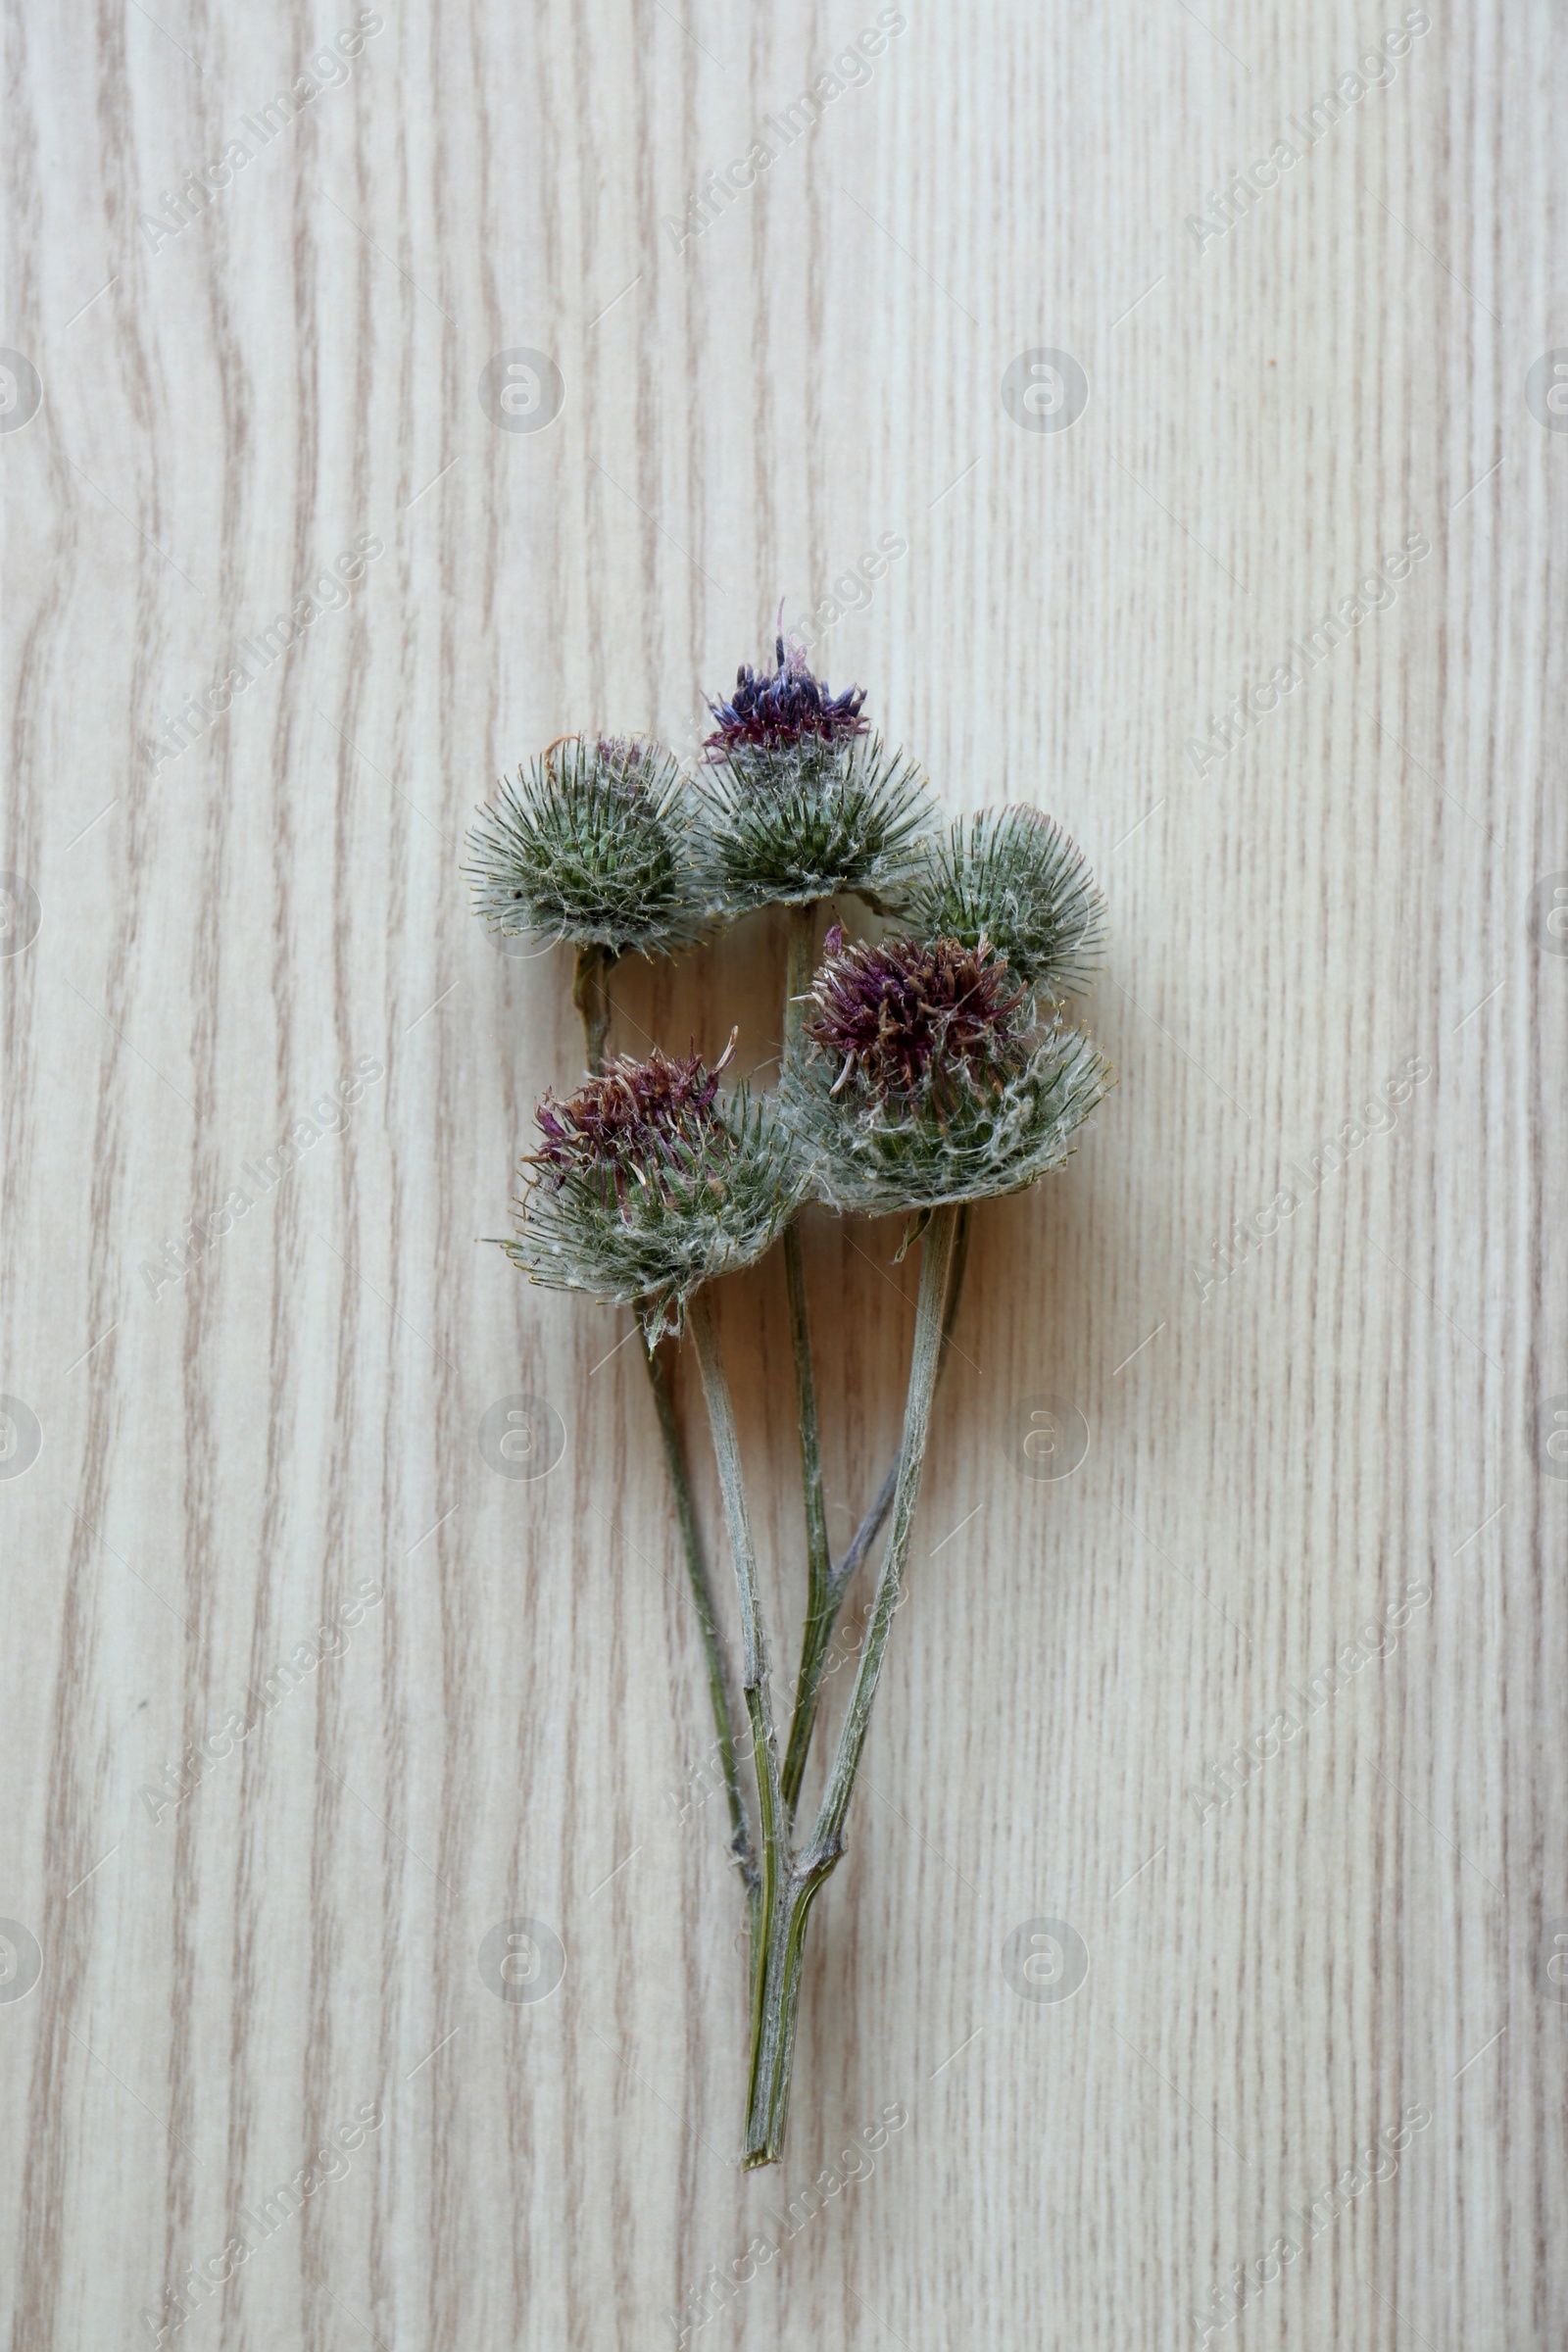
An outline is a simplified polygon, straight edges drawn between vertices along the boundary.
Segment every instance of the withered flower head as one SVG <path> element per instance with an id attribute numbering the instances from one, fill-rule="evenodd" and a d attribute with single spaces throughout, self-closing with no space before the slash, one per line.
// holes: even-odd
<path id="1" fill-rule="evenodd" d="M 766 1103 L 719 1098 L 718 1078 L 733 1053 L 734 1038 L 717 1063 L 708 1068 L 697 1054 L 672 1059 L 656 1049 L 645 1062 L 622 1057 L 564 1101 L 548 1093 L 537 1107 L 541 1147 L 522 1163 L 524 1190 L 518 1198 L 514 1239 L 503 1245 L 514 1261 L 536 1282 L 637 1307 L 650 1349 L 665 1330 L 680 1330 L 687 1298 L 702 1282 L 745 1266 L 765 1251 L 806 1195 L 806 1175 L 794 1163 L 789 1138 Z"/>
<path id="2" fill-rule="evenodd" d="M 1016 1044 L 1016 1015 L 1028 997 L 983 935 L 973 948 L 952 938 L 900 938 L 846 947 L 841 926 L 834 924 L 824 941 L 824 961 L 812 992 L 806 1036 L 841 1066 L 830 1091 L 837 1096 L 858 1073 L 868 1094 L 888 1102 L 926 1091 L 936 1098 L 950 1098 L 956 1088 L 998 1088 Z"/>
<path id="3" fill-rule="evenodd" d="M 710 1069 L 696 1052 L 684 1058 L 669 1058 L 657 1047 L 643 1063 L 622 1055 L 602 1075 L 589 1078 L 574 1095 L 563 1102 L 549 1089 L 535 1110 L 543 1142 L 529 1162 L 560 1181 L 569 1172 L 609 1174 L 619 1186 L 633 1170 L 658 1167 L 699 1153 L 718 1122 L 715 1111 L 719 1077 L 734 1054 L 733 1033 L 722 1055 Z"/>
<path id="4" fill-rule="evenodd" d="M 860 714 L 865 689 L 854 688 L 834 697 L 825 681 L 818 681 L 808 668 L 804 652 L 786 647 L 782 633 L 776 640 L 776 671 L 767 675 L 742 663 L 732 699 L 710 702 L 710 709 L 718 725 L 704 743 L 710 761 L 740 747 L 764 750 L 790 749 L 808 742 L 840 743 L 866 732 L 867 723 Z"/>
<path id="5" fill-rule="evenodd" d="M 1093 979 L 1103 946 L 1104 904 L 1082 851 L 1053 818 L 1030 807 L 1013 805 L 957 818 L 947 834 L 927 844 L 925 868 L 911 895 L 907 919 L 924 932 L 947 934 L 973 946 L 986 937 L 1005 958 L 1018 981 L 1054 999 L 1081 993 Z"/>
<path id="6" fill-rule="evenodd" d="M 810 996 L 804 1052 L 788 1060 L 779 1090 L 781 1111 L 810 1163 L 812 1190 L 833 1207 L 874 1215 L 927 1208 L 1020 1190 L 1067 1157 L 1073 1134 L 1102 1097 L 1110 1074 L 1088 1033 L 1067 1027 L 1054 1011 L 1042 1021 L 1037 999 L 983 935 L 972 945 L 950 937 L 891 938 L 875 945 L 847 946 L 835 925 Z"/>
<path id="7" fill-rule="evenodd" d="M 502 934 L 536 933 L 619 954 L 666 955 L 697 940 L 709 928 L 720 886 L 694 796 L 673 756 L 657 744 L 622 737 L 571 738 L 554 744 L 483 809 L 468 836 L 476 910 Z"/>
<path id="8" fill-rule="evenodd" d="M 863 689 L 835 695 L 808 669 L 803 654 L 788 652 L 780 636 L 776 673 L 763 677 L 743 666 L 732 700 L 710 705 L 719 726 L 706 741 L 707 760 L 697 781 L 726 906 L 735 914 L 768 904 L 809 904 L 844 891 L 856 893 L 880 911 L 897 911 L 921 872 L 921 851 L 936 814 L 917 763 L 883 745 L 862 716 Z"/>

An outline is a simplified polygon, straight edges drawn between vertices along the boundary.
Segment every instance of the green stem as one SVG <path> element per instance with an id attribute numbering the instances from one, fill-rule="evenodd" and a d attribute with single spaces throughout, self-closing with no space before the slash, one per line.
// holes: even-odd
<path id="1" fill-rule="evenodd" d="M 829 1550 L 806 1286 L 798 1226 L 791 1224 L 784 1236 L 785 1264 L 795 1366 L 808 1548 L 808 1598 L 796 1692 L 782 1779 L 782 1793 L 792 1818 L 800 1791 L 814 1719 L 816 1690 L 836 1610 L 834 1570 Z"/>
<path id="2" fill-rule="evenodd" d="M 739 1770 L 725 1664 L 709 1575 L 698 1533 L 689 1478 L 663 1356 L 639 1347 L 652 1390 L 704 1650 L 717 1741 L 731 1821 L 731 1849 L 747 1891 L 755 1941 L 760 1876 L 753 1848 L 751 1826 Z M 583 1019 L 588 1071 L 595 1077 L 604 1071 L 612 1013 L 606 981 L 612 958 L 602 946 L 578 948 L 572 995 Z"/>
<path id="3" fill-rule="evenodd" d="M 811 1607 L 824 1599 L 831 1578 L 813 1366 L 799 1219 L 787 1226 L 783 1238 L 797 1391 Z M 807 996 L 813 967 L 816 904 L 788 907 L 789 932 L 782 1067 L 802 1051 Z"/>
<path id="4" fill-rule="evenodd" d="M 757 1996 L 752 2070 L 743 2170 L 779 2162 L 784 2149 L 808 1919 L 810 1907 L 832 1867 L 832 1860 L 815 1862 L 808 1868 L 793 1863 L 782 1875 L 769 1922 Z"/>
<path id="5" fill-rule="evenodd" d="M 705 1285 L 687 1302 L 687 1324 L 696 1351 L 709 1414 L 739 1595 L 743 1652 L 743 1687 L 752 1730 L 761 1840 L 761 1879 L 752 1950 L 753 2021 L 745 2163 L 771 2160 L 754 2151 L 754 2118 L 773 2079 L 772 2056 L 780 2014 L 772 1990 L 775 1940 L 781 1922 L 787 1924 L 793 1874 L 790 1864 L 769 1689 L 766 1633 L 761 1611 L 756 1553 L 747 1505 L 732 1402 L 709 1293 Z"/>
<path id="6" fill-rule="evenodd" d="M 921 1277 L 892 1530 L 879 1574 L 873 1607 L 829 1781 L 817 1818 L 798 1866 L 803 1873 L 830 1871 L 843 1849 L 842 1832 L 864 1743 L 892 1620 L 899 1598 L 921 1481 L 931 1406 L 943 1350 L 944 1323 L 958 1211 L 951 1205 L 934 1211 L 923 1239 Z"/>
<path id="7" fill-rule="evenodd" d="M 802 1243 L 798 1219 L 785 1229 L 783 1243 L 796 1384 L 808 1556 L 808 1594 L 796 1696 L 782 1779 L 783 1799 L 792 1817 L 804 1774 L 814 1715 L 814 1690 L 832 1623 L 833 1569 L 827 1532 L 818 1419 Z M 788 907 L 788 946 L 781 1069 L 800 1054 L 814 952 L 816 904 Z"/>
<path id="8" fill-rule="evenodd" d="M 876 1597 L 826 1796 L 806 1846 L 796 1855 L 781 1854 L 772 1879 L 765 1878 L 762 1907 L 765 1940 L 754 1978 L 753 2060 L 744 2163 L 749 2168 L 778 2161 L 784 2145 L 807 1925 L 810 1906 L 844 1850 L 843 1827 L 864 1741 L 893 1614 L 898 1602 L 919 1491 L 930 1412 L 941 1357 L 958 1211 L 947 1206 L 934 1212 L 925 1234 L 915 1331 L 891 1535 L 879 1579 Z"/>
<path id="9" fill-rule="evenodd" d="M 643 1351 L 660 1424 L 667 1471 L 675 1504 L 695 1607 L 701 1630 L 718 1745 L 732 1828 L 731 1849 L 750 1898 L 760 1890 L 760 1876 L 752 1846 L 751 1827 L 740 1777 L 723 1656 L 710 1586 L 698 1535 L 686 1468 L 663 1355 Z"/>
<path id="10" fill-rule="evenodd" d="M 784 1032 L 781 1067 L 801 1049 L 807 1009 L 807 999 L 813 973 L 817 901 L 787 906 L 787 953 Z"/>
<path id="11" fill-rule="evenodd" d="M 614 959 L 602 945 L 586 944 L 577 947 L 571 998 L 583 1020 L 589 1073 L 596 1076 L 603 1072 L 612 1014 L 607 986 L 609 968 Z"/>
<path id="12" fill-rule="evenodd" d="M 820 1606 L 808 1608 L 797 1692 L 787 1744 L 783 1790 L 793 1818 L 798 1802 L 836 1624 L 856 1574 L 877 1537 L 893 1504 L 902 1457 L 902 1446 L 891 1463 L 878 1494 L 837 1568 L 830 1571 Z M 971 1210 L 966 1202 L 958 1209 L 943 1324 L 937 1379 L 945 1368 L 965 1272 Z"/>

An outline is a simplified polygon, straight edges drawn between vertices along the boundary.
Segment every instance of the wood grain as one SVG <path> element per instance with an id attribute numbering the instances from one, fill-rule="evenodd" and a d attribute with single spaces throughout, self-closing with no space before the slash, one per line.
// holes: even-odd
<path id="1" fill-rule="evenodd" d="M 1567 441 L 1526 399 L 1532 364 L 1567 342 L 1560 25 L 1547 6 L 1443 9 L 1357 99 L 1339 80 L 1405 16 L 1238 7 L 907 12 L 796 138 L 778 117 L 879 15 L 844 4 L 395 9 L 265 141 L 256 117 L 358 15 L 180 0 L 73 14 L 20 2 L 9 17 L 4 343 L 36 366 L 42 405 L 0 441 L 5 541 L 6 818 L 6 899 L 3 1331 L 7 1423 L 0 1905 L 0 2272 L 15 2352 L 151 2341 L 174 2290 L 363 2108 L 383 2120 L 166 2340 L 242 2351 L 675 2344 L 681 2298 L 709 2289 L 706 2344 L 1555 2348 L 1568 2321 L 1563 2069 L 1568 2009 L 1547 1966 L 1567 1913 L 1565 1511 L 1549 1415 L 1568 1391 L 1563 1176 L 1568 964 L 1537 885 L 1563 870 Z M 691 750 L 709 692 L 765 649 L 780 595 L 956 808 L 1027 799 L 1080 836 L 1109 890 L 1113 954 L 1093 1010 L 1120 1082 L 1065 1175 L 980 1217 L 902 1612 L 844 1862 L 815 1915 L 784 2175 L 742 2177 L 743 1974 L 701 1672 L 647 1391 L 617 1318 L 526 1289 L 492 1249 L 533 1096 L 581 1057 L 562 958 L 502 956 L 467 913 L 461 835 L 495 777 L 567 727 L 653 727 Z M 898 1430 L 916 1274 L 890 1229 L 808 1220 L 834 1541 L 845 1542 Z M 777 1652 L 791 1655 L 805 1587 L 782 1272 L 775 1259 L 721 1298 Z M 784 934 L 762 918 L 678 970 L 616 975 L 617 1038 L 774 1052 Z M 1431 550 L 1201 774 L 1184 750 L 1410 535 Z M 1410 2108 L 1429 2118 L 1241 2311 L 1215 2297 Z M 176 1806 L 142 1793 L 335 1617 L 342 1636 Z M 559 1414 L 565 1450 L 546 1478 L 498 1477 L 479 1447 L 486 1409 L 525 1394 Z M 885 2107 L 908 2120 L 741 2285 L 736 2258 Z M 548 1999 L 503 2002 L 480 1975 L 481 1941 L 520 1918 L 560 1937 L 565 1973 Z M 501 430 L 475 390 L 495 354 L 553 358 L 565 399 L 546 430 Z M 1218 235 L 1186 222 L 1337 85 L 1341 116 Z M 1000 393 L 1011 361 L 1069 352 L 1090 389 L 1070 430 L 1021 427 Z M 362 534 L 382 548 L 273 661 L 241 652 Z M 1089 1973 L 1067 2000 L 1004 1962 L 1010 1936 L 1049 1919 L 1083 1940 Z M 1052 1396 L 1084 1416 L 1088 1455 L 1059 1481 L 1023 1475 L 1030 1411 Z M 175 235 L 143 224 L 184 175 L 243 139 L 256 152 Z M 779 152 L 682 247 L 664 221 L 760 137 Z M 257 1166 L 364 1062 L 380 1073 L 273 1184 Z M 175 758 L 146 743 L 240 662 L 256 676 Z M 237 1190 L 253 1203 L 178 1276 L 142 1270 Z M 1344 1161 L 1311 1187 L 1287 1172 L 1338 1133 Z M 904 546 L 869 588 L 833 586 L 889 539 Z"/>

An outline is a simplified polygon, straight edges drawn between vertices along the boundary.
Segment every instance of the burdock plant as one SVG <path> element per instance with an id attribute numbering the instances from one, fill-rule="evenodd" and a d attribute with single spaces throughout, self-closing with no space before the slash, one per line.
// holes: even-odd
<path id="1" fill-rule="evenodd" d="M 934 1396 L 957 1301 L 973 1203 L 1026 1188 L 1062 1163 L 1109 1078 L 1098 1047 L 1071 1019 L 1067 1000 L 1087 986 L 1102 945 L 1102 905 L 1080 853 L 1053 821 L 1019 808 L 960 819 L 943 834 L 920 770 L 869 731 L 859 688 L 834 696 L 780 640 L 773 672 L 742 668 L 691 779 L 656 749 L 607 740 L 554 747 L 472 834 L 477 907 L 493 923 L 572 943 L 590 1067 L 582 1087 L 539 1102 L 537 1145 L 522 1158 L 511 1258 L 534 1280 L 635 1310 L 647 1346 L 705 1650 L 750 1935 L 751 2046 L 742 2163 L 777 2162 L 784 2143 L 808 1916 L 837 1862 L 894 1614 L 903 1592 Z M 918 1239 L 922 1264 L 899 1455 L 841 1560 L 827 1541 L 814 1372 L 798 1215 L 811 1199 L 842 1214 L 905 1217 L 901 1255 Z M 801 1653 L 788 1728 L 781 1744 L 739 1442 L 710 1296 L 712 1282 L 761 1258 L 778 1241 L 785 1258 L 803 1485 L 806 1586 Z M 666 955 L 696 943 L 713 923 L 772 903 L 789 910 L 781 1076 L 770 1093 L 719 1086 L 736 1040 L 710 1067 L 699 1056 L 606 1059 L 609 963 L 622 952 Z M 744 1787 L 730 1688 L 659 1343 L 672 1336 L 691 1342 L 704 1392 L 737 1585 L 752 1784 Z M 855 1677 L 815 1812 L 801 1809 L 828 1651 L 848 1589 L 892 1513 Z M 837 918 L 815 956 L 818 905 L 858 899 L 894 927 L 852 941 Z"/>

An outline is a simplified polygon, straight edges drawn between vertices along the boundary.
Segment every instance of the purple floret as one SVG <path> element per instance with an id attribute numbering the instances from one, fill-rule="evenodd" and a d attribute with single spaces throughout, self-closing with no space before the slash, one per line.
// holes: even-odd
<path id="1" fill-rule="evenodd" d="M 543 1141 L 531 1163 L 560 1181 L 570 1173 L 602 1173 L 619 1177 L 652 1164 L 690 1160 L 712 1132 L 719 1077 L 735 1049 L 733 1035 L 722 1056 L 709 1069 L 697 1053 L 673 1060 L 657 1048 L 642 1063 L 623 1056 L 564 1101 L 548 1092 L 536 1107 L 536 1119 Z"/>
<path id="2" fill-rule="evenodd" d="M 951 1099 L 958 1082 L 984 1089 L 995 1085 L 1018 1050 L 1016 1014 L 1028 996 L 984 937 L 973 949 L 947 937 L 928 942 L 901 937 L 845 947 L 841 927 L 834 925 L 824 942 L 824 961 L 813 988 L 807 1035 L 823 1053 L 842 1063 L 832 1091 L 837 1094 L 858 1073 L 873 1093 L 888 1102 L 930 1090 L 940 1102 Z"/>
<path id="3" fill-rule="evenodd" d="M 782 635 L 776 641 L 777 671 L 766 675 L 742 664 L 732 699 L 709 705 L 718 726 L 703 747 L 712 761 L 739 748 L 787 749 L 811 740 L 832 744 L 864 734 L 868 723 L 860 714 L 865 689 L 854 688 L 836 696 L 809 672 L 803 653 L 787 652 Z"/>

